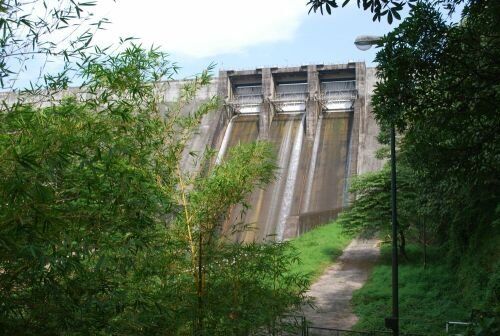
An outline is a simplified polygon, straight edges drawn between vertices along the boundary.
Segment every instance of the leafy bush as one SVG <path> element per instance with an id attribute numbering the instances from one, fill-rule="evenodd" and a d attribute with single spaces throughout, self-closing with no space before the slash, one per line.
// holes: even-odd
<path id="1" fill-rule="evenodd" d="M 166 83 L 159 81 L 170 77 L 175 70 L 165 54 L 133 45 L 113 57 L 99 53 L 83 70 L 84 84 L 78 92 L 60 102 L 50 100 L 39 105 L 20 102 L 2 109 L 0 117 L 0 329 L 9 334 L 42 335 L 135 335 L 139 334 L 200 335 L 223 335 L 260 332 L 264 328 L 277 329 L 277 317 L 300 304 L 307 284 L 300 275 L 287 275 L 286 270 L 298 259 L 287 251 L 286 244 L 240 245 L 232 243 L 220 235 L 220 224 L 231 206 L 240 202 L 257 186 L 262 186 L 273 178 L 275 164 L 269 144 L 262 142 L 235 147 L 226 161 L 200 176 L 188 175 L 180 170 L 180 160 L 187 141 L 204 114 L 219 107 L 215 97 L 189 113 L 183 112 L 201 86 L 208 84 L 211 78 L 207 71 L 182 88 L 179 101 L 166 109 L 162 96 Z"/>

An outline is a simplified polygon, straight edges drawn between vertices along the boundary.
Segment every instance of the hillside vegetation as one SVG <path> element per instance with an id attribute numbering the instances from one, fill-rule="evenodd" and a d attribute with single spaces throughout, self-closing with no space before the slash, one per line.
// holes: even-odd
<path id="1" fill-rule="evenodd" d="M 310 281 L 314 281 L 329 266 L 341 255 L 343 250 L 349 243 L 353 236 L 345 231 L 342 226 L 334 221 L 328 224 L 316 228 L 298 237 L 291 240 L 290 244 L 300 258 L 300 262 L 293 265 L 291 271 L 301 274 L 305 274 L 309 276 Z"/>
<path id="2" fill-rule="evenodd" d="M 500 57 L 500 2 L 484 0 L 480 1 L 454 1 L 466 4 L 460 24 L 449 24 L 442 17 L 436 4 L 421 2 L 412 9 L 408 18 L 382 39 L 376 59 L 379 79 L 373 100 L 374 112 L 381 129 L 380 142 L 388 144 L 391 124 L 397 128 L 398 242 L 402 262 L 401 273 L 401 301 L 402 327 L 417 332 L 443 329 L 443 321 L 454 319 L 471 320 L 475 323 L 468 332 L 479 335 L 493 335 L 499 333 L 500 293 L 500 133 L 500 84 L 500 67 L 498 61 Z M 387 165 L 382 171 L 358 177 L 352 184 L 352 190 L 358 196 L 351 209 L 341 215 L 339 220 L 349 232 L 379 231 L 383 236 L 390 235 L 390 170 Z M 361 316 L 360 327 L 381 327 L 380 312 L 388 315 L 389 292 L 389 269 L 384 262 L 375 271 L 370 281 L 355 297 L 356 310 Z M 427 270 L 421 265 L 423 244 L 427 244 L 429 252 Z"/>
<path id="3" fill-rule="evenodd" d="M 263 142 L 234 146 L 225 160 L 200 176 L 182 170 L 180 163 L 186 143 L 204 115 L 220 106 L 217 98 L 210 99 L 189 114 L 181 111 L 192 102 L 198 90 L 212 81 L 208 70 L 182 87 L 179 100 L 165 111 L 162 99 L 165 85 L 160 79 L 169 79 L 175 71 L 166 54 L 132 45 L 114 55 L 101 54 L 79 69 L 86 82 L 79 90 L 91 93 L 83 97 L 71 97 L 42 106 L 20 102 L 12 105 L 3 104 L 0 113 L 0 334 L 16 335 L 242 335 L 264 330 L 274 332 L 283 327 L 276 320 L 302 303 L 308 282 L 304 275 L 288 272 L 296 257 L 290 254 L 286 243 L 238 244 L 221 235 L 221 225 L 230 208 L 243 202 L 254 189 L 265 185 L 273 179 L 276 167 L 271 144 Z M 200 158 L 208 165 L 212 157 Z"/>
<path id="4" fill-rule="evenodd" d="M 407 251 L 409 261 L 403 260 L 399 266 L 400 325 L 402 332 L 408 332 L 427 335 L 439 335 L 444 334 L 446 321 L 468 321 L 470 316 L 470 310 L 462 298 L 463 292 L 456 284 L 456 279 L 453 272 L 440 257 L 441 251 L 434 249 L 429 249 L 427 258 L 430 260 L 424 268 L 422 250 L 420 246 L 409 245 Z M 391 251 L 390 246 L 382 247 L 380 262 L 374 269 L 367 283 L 353 295 L 353 302 L 355 314 L 361 318 L 355 327 L 360 330 L 384 330 L 384 318 L 391 316 Z"/>

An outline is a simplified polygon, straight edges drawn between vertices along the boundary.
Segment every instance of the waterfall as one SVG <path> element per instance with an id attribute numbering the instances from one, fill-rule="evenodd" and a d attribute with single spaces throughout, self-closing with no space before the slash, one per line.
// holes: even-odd
<path id="1" fill-rule="evenodd" d="M 279 173 L 274 184 L 275 191 L 272 194 L 268 213 L 265 227 L 269 230 L 270 227 L 274 227 L 274 223 L 272 223 L 276 217 L 275 215 L 279 208 L 280 190 L 281 182 L 283 178 L 283 172 L 279 172 Z M 285 131 L 282 143 L 279 149 L 278 158 L 277 156 L 279 170 L 284 168 L 291 144 L 292 132 L 294 122 L 292 118 L 286 122 L 285 127 Z M 270 232 L 266 232 L 266 236 L 270 234 Z"/>
<path id="2" fill-rule="evenodd" d="M 228 124 L 227 128 L 225 132 L 221 146 L 216 158 L 215 164 L 218 165 L 220 164 L 224 156 L 228 146 L 230 137 L 232 132 L 233 122 L 233 120 L 238 116 L 233 116 L 230 120 Z"/>
<path id="3" fill-rule="evenodd" d="M 287 219 L 290 213 L 293 200 L 295 186 L 300 158 L 304 132 L 305 113 L 297 129 L 293 146 L 289 164 L 287 177 L 279 217 L 278 225 L 276 230 L 277 240 L 282 242 L 284 234 Z"/>
<path id="4" fill-rule="evenodd" d="M 310 203 L 313 183 L 314 179 L 316 164 L 318 154 L 320 139 L 321 127 L 323 118 L 321 115 L 318 120 L 314 141 L 313 145 L 312 154 L 310 165 L 308 173 L 306 190 L 305 195 L 305 203 L 303 207 L 302 212 L 309 212 Z"/>

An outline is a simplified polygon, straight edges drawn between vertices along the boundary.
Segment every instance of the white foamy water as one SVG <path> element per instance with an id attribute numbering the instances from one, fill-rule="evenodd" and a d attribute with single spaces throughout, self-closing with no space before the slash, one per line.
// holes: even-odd
<path id="1" fill-rule="evenodd" d="M 221 146 L 216 158 L 215 164 L 218 165 L 222 160 L 224 156 L 228 146 L 230 137 L 232 132 L 233 122 L 233 120 L 238 116 L 233 116 L 230 120 L 229 122 L 225 133 L 223 139 Z"/>
<path id="2" fill-rule="evenodd" d="M 274 185 L 274 191 L 272 194 L 269 210 L 266 222 L 266 231 L 265 236 L 271 234 L 270 229 L 271 227 L 274 228 L 274 221 L 276 217 L 276 213 L 279 209 L 279 204 L 278 204 L 280 193 L 280 189 L 281 183 L 283 179 L 283 170 L 285 166 L 292 140 L 292 136 L 291 136 L 293 128 L 294 120 L 290 118 L 285 125 L 286 129 L 282 143 L 279 149 L 278 156 L 278 167 L 281 171 L 277 175 Z M 272 232 L 273 234 L 276 232 Z"/>
<path id="3" fill-rule="evenodd" d="M 316 164 L 319 146 L 320 138 L 321 127 L 323 118 L 321 115 L 318 120 L 314 141 L 313 145 L 312 154 L 309 170 L 307 179 L 307 183 L 305 195 L 305 203 L 303 207 L 303 212 L 309 212 L 310 203 L 311 199 L 312 188 L 314 179 Z"/>
<path id="4" fill-rule="evenodd" d="M 284 192 L 280 211 L 279 220 L 276 232 L 277 237 L 277 241 L 282 241 L 283 239 L 286 223 L 287 218 L 290 213 L 298 170 L 304 132 L 304 125 L 305 115 L 304 115 L 298 127 L 293 146 L 292 150 Z"/>

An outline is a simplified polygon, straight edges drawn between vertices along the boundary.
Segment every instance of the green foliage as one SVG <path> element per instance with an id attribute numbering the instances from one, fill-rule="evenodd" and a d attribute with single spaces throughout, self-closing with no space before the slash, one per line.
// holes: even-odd
<path id="1" fill-rule="evenodd" d="M 20 73 L 30 73 L 32 89 L 37 91 L 43 87 L 62 88 L 67 88 L 69 81 L 68 74 L 72 72 L 76 62 L 82 64 L 87 62 L 87 54 L 93 47 L 91 43 L 95 32 L 100 29 L 108 22 L 106 18 L 96 19 L 89 10 L 96 5 L 96 1 L 84 1 L 62 0 L 55 2 L 40 0 L 2 0 L 0 6 L 0 88 L 16 88 Z M 48 74 L 45 68 L 47 62 L 57 61 L 61 63 L 61 74 Z"/>
<path id="2" fill-rule="evenodd" d="M 495 1 L 473 2 L 466 10 L 462 24 L 450 27 L 444 23 L 435 9 L 428 5 L 419 5 L 411 12 L 411 17 L 384 38 L 385 45 L 377 55 L 380 76 L 383 80 L 377 86 L 374 101 L 374 111 L 381 124 L 386 125 L 394 120 L 403 134 L 400 149 L 409 167 L 414 171 L 421 198 L 425 200 L 424 211 L 434 218 L 434 224 L 442 239 L 450 241 L 453 254 L 458 257 L 474 239 L 474 232 L 484 232 L 483 226 L 488 227 L 491 234 L 498 234 L 498 225 L 492 225 L 498 215 L 496 210 L 499 200 L 499 180 L 493 177 L 499 175 L 500 140 L 497 131 L 500 124 L 498 109 L 498 81 L 500 70 L 495 60 L 498 59 L 498 18 L 499 4 Z"/>
<path id="3" fill-rule="evenodd" d="M 394 18 L 401 19 L 399 12 L 408 4 L 412 8 L 417 0 L 398 0 L 394 1 L 388 0 L 357 0 L 357 4 L 358 8 L 363 7 L 363 10 L 370 10 L 371 13 L 374 13 L 373 21 L 377 20 L 380 21 L 381 17 L 386 16 L 389 24 L 392 24 Z M 332 9 L 337 8 L 339 5 L 336 0 L 309 0 L 308 4 L 310 8 L 309 12 L 313 11 L 317 13 L 318 9 L 322 15 L 323 13 L 323 6 L 328 14 L 332 14 Z M 344 7 L 351 2 L 349 0 L 342 0 L 342 7 Z"/>
<path id="4" fill-rule="evenodd" d="M 405 235 L 415 242 L 422 242 L 423 233 L 427 234 L 424 244 L 431 245 L 428 269 L 416 264 L 420 257 L 414 246 L 410 248 L 400 268 L 400 306 L 402 331 L 430 334 L 439 334 L 447 320 L 471 320 L 473 324 L 468 332 L 472 335 L 498 334 L 499 280 L 499 214 L 500 139 L 499 87 L 500 69 L 498 65 L 499 51 L 500 4 L 494 0 L 472 1 L 445 1 L 419 2 L 411 11 L 409 17 L 383 39 L 377 56 L 379 81 L 373 98 L 374 112 L 381 129 L 380 140 L 387 144 L 389 126 L 394 123 L 399 131 L 397 176 L 398 186 L 398 216 L 401 244 Z M 390 224 L 390 172 L 387 165 L 381 171 L 360 176 L 353 181 L 351 190 L 356 193 L 356 202 L 337 220 L 350 232 L 387 232 Z M 383 329 L 383 318 L 390 315 L 390 267 L 386 259 L 375 270 L 369 282 L 354 297 L 355 309 L 360 318 L 359 329 Z M 443 5 L 452 12 L 459 3 L 466 3 L 461 24 L 446 24 L 436 6 Z M 390 14 L 394 15 L 388 5 L 383 13 L 377 4 L 389 3 L 384 1 L 362 1 L 375 14 L 374 20 L 384 15 L 391 21 Z M 309 1 L 314 11 L 327 4 L 336 8 L 335 1 Z M 469 315 L 473 308 L 483 312 L 477 320 Z"/>
<path id="5" fill-rule="evenodd" d="M 171 176 L 175 161 L 165 155 L 171 149 L 167 144 L 173 140 L 168 134 L 168 126 L 158 113 L 152 113 L 142 104 L 133 105 L 131 100 L 112 98 L 113 82 L 98 84 L 95 76 L 90 81 L 102 94 L 85 102 L 77 102 L 73 97 L 53 106 L 40 109 L 30 105 L 16 104 L 2 111 L 0 146 L 2 154 L 0 179 L 1 269 L 0 281 L 2 290 L 1 323 L 5 330 L 35 334 L 51 334 L 68 332 L 95 333 L 99 330 L 113 328 L 112 317 L 132 306 L 140 303 L 134 295 L 130 295 L 128 278 L 158 239 L 157 227 L 164 222 L 164 215 L 170 211 L 174 186 Z M 128 60 L 130 68 L 150 60 L 147 54 L 136 46 L 117 57 L 126 57 L 127 53 L 134 52 L 136 57 Z M 150 87 L 141 92 L 144 99 L 154 96 Z M 136 91 L 137 86 L 132 83 L 124 92 Z"/>
<path id="6" fill-rule="evenodd" d="M 493 252 L 494 246 L 498 248 L 498 237 L 491 237 L 484 241 L 486 248 L 467 254 L 468 261 L 462 264 L 462 269 L 458 270 L 461 279 L 457 280 L 456 274 L 457 270 L 447 263 L 446 256 L 446 250 L 442 247 L 428 249 L 427 264 L 424 268 L 422 249 L 415 245 L 408 245 L 409 260 L 402 260 L 399 268 L 400 296 L 401 331 L 430 335 L 443 335 L 446 321 L 456 321 L 473 322 L 467 335 L 494 335 L 498 324 L 498 305 L 490 304 L 498 300 L 498 279 L 500 272 L 498 265 L 498 258 L 492 258 L 488 254 Z M 361 318 L 355 328 L 362 330 L 383 329 L 384 317 L 389 316 L 391 311 L 390 301 L 391 295 L 390 283 L 391 273 L 391 252 L 388 246 L 383 248 L 380 262 L 363 288 L 354 293 L 353 300 L 355 313 Z M 478 272 L 489 273 L 483 279 L 481 283 L 476 283 L 481 277 L 476 276 Z M 459 332 L 466 332 L 466 328 L 461 326 Z M 496 260 L 493 264 L 485 265 L 490 260 Z M 492 284 L 496 282 L 497 287 L 493 289 Z"/>
<path id="7" fill-rule="evenodd" d="M 169 78 L 176 70 L 163 53 L 133 45 L 111 57 L 100 51 L 82 67 L 85 84 L 68 98 L 27 104 L 22 101 L 12 105 L 5 105 L 0 114 L 0 329 L 9 334 L 44 335 L 165 335 L 237 335 L 280 329 L 279 315 L 297 307 L 303 300 L 307 282 L 303 276 L 286 272 L 298 259 L 284 243 L 237 245 L 220 236 L 222 222 L 230 207 L 241 202 L 257 186 L 262 186 L 273 178 L 275 165 L 269 144 L 261 142 L 234 147 L 226 161 L 201 175 L 189 175 L 180 168 L 180 159 L 191 134 L 205 113 L 218 108 L 218 99 L 210 99 L 193 112 L 185 112 L 199 88 L 209 83 L 212 78 L 207 71 L 181 89 L 179 101 L 167 108 L 162 99 L 166 84 L 160 80 Z"/>
<path id="8" fill-rule="evenodd" d="M 395 123 L 399 131 L 398 150 L 398 198 L 401 224 L 408 225 L 413 217 L 415 231 L 419 231 L 423 223 L 427 223 L 427 242 L 432 244 L 441 255 L 431 255 L 431 267 L 427 270 L 401 267 L 400 274 L 404 282 L 400 294 L 402 314 L 415 311 L 424 316 L 430 312 L 443 320 L 458 318 L 468 321 L 471 309 L 478 309 L 489 314 L 497 314 L 499 305 L 499 245 L 500 163 L 500 141 L 498 130 L 500 126 L 500 114 L 498 110 L 500 69 L 498 65 L 499 51 L 500 2 L 486 0 L 482 1 L 468 1 L 460 24 L 446 24 L 434 5 L 423 2 L 418 4 L 403 23 L 383 38 L 383 44 L 377 55 L 379 80 L 373 102 L 376 117 L 384 132 L 391 123 Z M 356 190 L 361 193 L 352 208 L 344 217 L 346 226 L 355 228 L 372 227 L 378 216 L 387 215 L 389 200 L 387 194 L 387 170 L 360 178 Z M 375 273 L 367 290 L 359 292 L 358 301 L 368 300 L 367 304 L 358 310 L 362 317 L 361 327 L 375 326 L 376 321 L 368 321 L 388 298 L 381 294 L 382 284 L 390 269 L 381 267 Z M 493 334 L 498 322 L 487 318 L 472 327 L 480 334 Z M 416 332 L 426 328 L 426 322 L 415 319 L 407 327 Z M 455 317 L 449 302 L 463 307 L 463 314 Z M 454 297 L 447 296 L 445 290 L 461 294 Z M 381 139 L 387 143 L 386 133 L 382 132 Z M 448 312 L 441 310 L 441 306 L 450 307 Z M 418 288 L 423 280 L 427 287 Z M 421 296 L 418 301 L 412 301 L 415 296 Z M 436 282 L 431 288 L 429 282 Z"/>
<path id="9" fill-rule="evenodd" d="M 382 17 L 386 16 L 388 23 L 392 24 L 394 19 L 400 20 L 401 18 L 400 12 L 407 6 L 410 8 L 414 8 L 418 1 L 416 0 L 356 0 L 357 7 L 364 10 L 368 10 L 375 15 L 373 15 L 373 21 L 380 21 Z M 309 13 L 313 12 L 315 13 L 319 10 L 322 15 L 324 14 L 323 8 L 330 15 L 334 9 L 339 7 L 339 3 L 344 7 L 349 4 L 352 0 L 309 0 L 307 5 L 310 6 Z M 453 13 L 458 5 L 469 0 L 435 0 L 431 3 L 442 5 L 444 9 L 451 13 Z"/>
<path id="10" fill-rule="evenodd" d="M 457 286 L 453 272 L 444 261 L 442 249 L 430 249 L 429 254 L 430 263 L 424 269 L 422 261 L 422 252 L 420 248 L 414 245 L 408 245 L 409 261 L 402 261 L 399 268 L 399 282 L 400 326 L 402 332 L 430 335 L 444 335 L 446 321 L 468 321 L 470 316 L 470 309 L 462 300 L 463 291 Z M 384 318 L 391 315 L 391 289 L 390 285 L 391 279 L 391 250 L 389 246 L 382 248 L 380 264 L 375 267 L 367 283 L 359 290 L 354 293 L 353 297 L 354 311 L 361 318 L 355 327 L 360 330 L 384 330 Z"/>
<path id="11" fill-rule="evenodd" d="M 220 252 L 211 258 L 207 273 L 206 297 L 207 313 L 204 323 L 208 325 L 205 331 L 206 335 L 245 335 L 259 333 L 268 335 L 288 327 L 286 323 L 280 323 L 275 318 L 299 310 L 301 305 L 305 300 L 305 290 L 309 287 L 309 282 L 300 272 L 291 272 L 299 262 L 299 255 L 286 243 L 271 242 L 267 244 L 252 243 L 243 245 L 233 244 L 224 245 Z"/>
<path id="12" fill-rule="evenodd" d="M 372 172 L 353 178 L 350 187 L 350 192 L 356 193 L 356 200 L 350 208 L 340 214 L 338 221 L 343 226 L 346 231 L 355 234 L 365 233 L 368 236 L 381 230 L 385 233 L 390 232 L 391 223 L 390 194 L 390 167 L 386 164 L 382 170 L 377 172 Z"/>
<path id="13" fill-rule="evenodd" d="M 122 109 L 119 103 L 115 109 L 96 110 L 93 100 L 88 105 L 69 98 L 60 104 L 41 109 L 28 105 L 17 104 L 1 112 L 0 146 L 2 154 L 0 169 L 1 276 L 2 326 L 14 333 L 51 334 L 80 329 L 92 333 L 101 328 L 105 328 L 112 316 L 132 303 L 126 293 L 127 278 L 155 238 L 156 227 L 172 206 L 170 193 L 174 186 L 170 181 L 165 189 L 159 182 L 170 180 L 172 164 L 165 164 L 165 122 L 156 114 L 143 110 L 138 106 Z M 101 91 L 110 93 L 107 86 L 100 86 Z M 133 61 L 147 61 L 145 57 Z"/>
<path id="14" fill-rule="evenodd" d="M 336 222 L 318 227 L 290 241 L 290 245 L 295 249 L 300 259 L 300 263 L 294 264 L 291 270 L 298 274 L 307 274 L 312 282 L 316 278 L 341 255 L 343 250 L 347 245 L 353 236 L 346 233 L 344 229 Z"/>
<path id="15" fill-rule="evenodd" d="M 390 191 L 391 186 L 390 165 L 386 164 L 381 171 L 372 172 L 353 178 L 350 188 L 350 191 L 356 195 L 356 199 L 350 208 L 340 214 L 338 223 L 342 225 L 344 230 L 352 234 L 360 234 L 366 236 L 370 236 L 374 234 L 391 235 L 391 198 Z M 399 243 L 402 254 L 405 254 L 405 247 L 407 236 L 413 239 L 414 233 L 420 234 L 420 222 L 421 214 L 418 206 L 419 202 L 417 192 L 418 188 L 415 184 L 415 178 L 411 170 L 402 159 L 397 166 L 397 193 L 398 215 Z"/>
<path id="16" fill-rule="evenodd" d="M 174 225 L 176 235 L 182 237 L 189 247 L 193 278 L 192 287 L 196 289 L 197 305 L 194 311 L 196 318 L 194 329 L 196 334 L 211 335 L 244 334 L 257 331 L 264 326 L 273 329 L 282 327 L 275 324 L 277 317 L 291 310 L 299 309 L 307 286 L 306 278 L 300 275 L 287 273 L 288 268 L 298 261 L 297 256 L 287 253 L 286 243 L 270 243 L 266 245 L 229 243 L 226 238 L 220 237 L 221 225 L 233 204 L 242 203 L 255 187 L 262 187 L 272 179 L 276 168 L 274 155 L 270 143 L 257 142 L 238 146 L 231 149 L 227 159 L 213 168 L 208 176 L 195 179 L 192 190 L 187 191 L 181 176 L 180 189 L 180 202 L 183 208 Z"/>
<path id="17" fill-rule="evenodd" d="M 402 108 L 401 105 L 410 106 L 420 93 L 427 89 L 427 82 L 431 81 L 439 67 L 445 45 L 445 38 L 448 27 L 437 10 L 429 5 L 419 5 L 411 11 L 410 16 L 391 32 L 381 40 L 382 49 L 377 53 L 376 60 L 379 64 L 377 76 L 380 80 L 376 88 L 373 103 L 377 120 L 385 126 L 394 121 L 400 130 L 404 130 L 406 123 L 411 122 L 410 114 L 416 112 L 409 109 Z"/>
<path id="18" fill-rule="evenodd" d="M 472 315 L 472 324 L 468 327 L 465 335 L 470 336 L 479 336 L 496 335 L 500 333 L 500 325 L 499 310 L 491 312 L 474 311 Z"/>
<path id="19" fill-rule="evenodd" d="M 473 241 L 468 248 L 464 250 L 460 262 L 456 268 L 457 276 L 457 283 L 462 293 L 462 301 L 468 305 L 472 309 L 483 311 L 487 313 L 491 313 L 500 310 L 500 252 L 498 247 L 500 246 L 500 235 L 491 232 L 489 228 L 483 227 L 484 232 L 474 232 L 472 237 Z"/>

